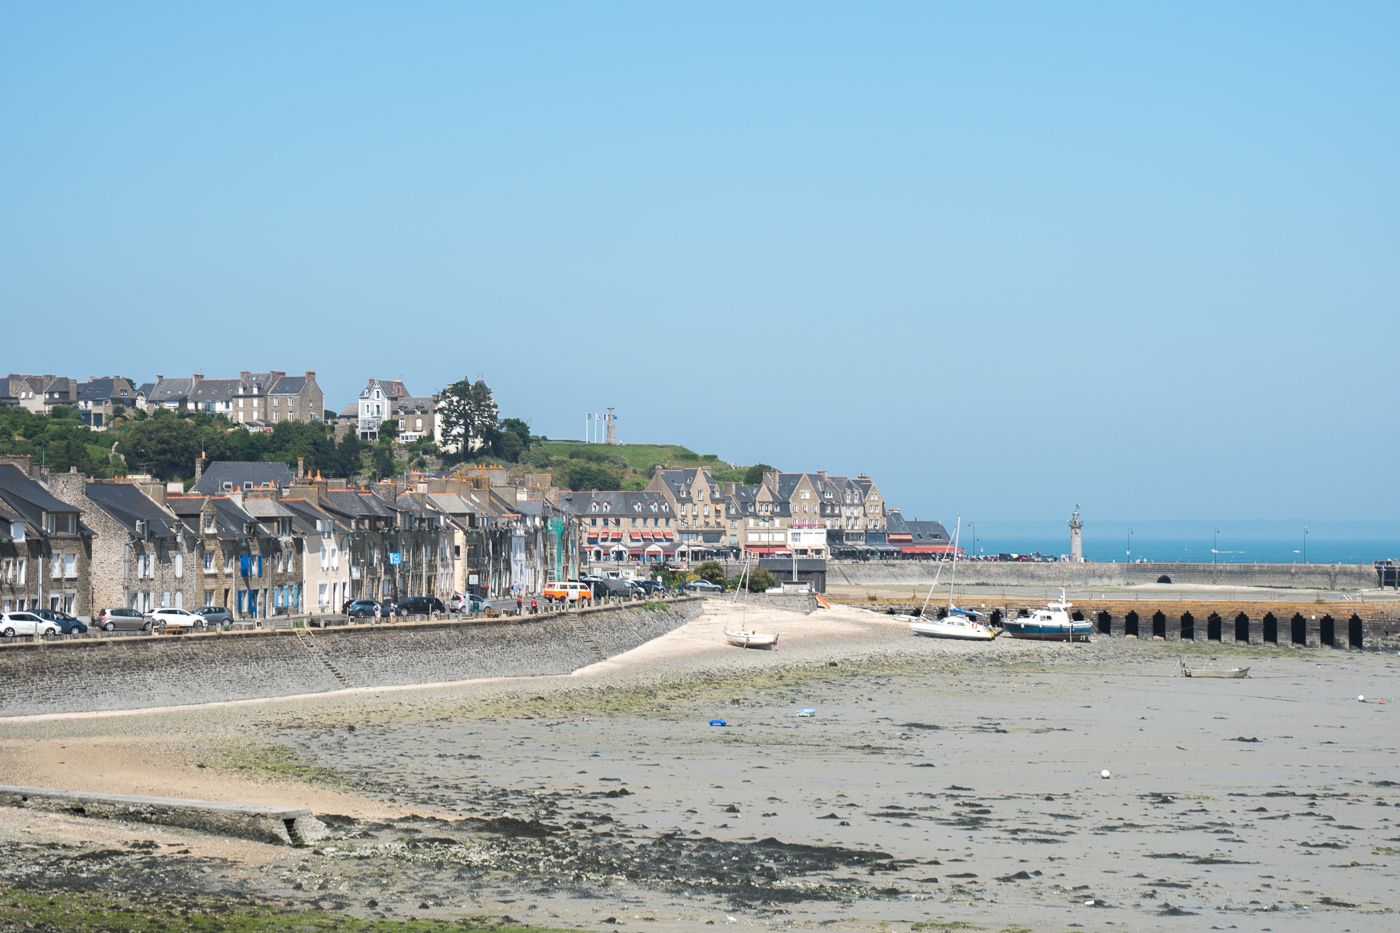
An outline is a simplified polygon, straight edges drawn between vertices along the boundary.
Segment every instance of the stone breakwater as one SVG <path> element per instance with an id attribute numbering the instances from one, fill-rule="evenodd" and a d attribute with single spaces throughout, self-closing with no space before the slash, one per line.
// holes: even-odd
<path id="1" fill-rule="evenodd" d="M 1377 589 L 1380 581 L 1375 567 L 1363 565 L 1276 564 L 1080 563 L 1057 562 L 1040 563 L 1018 562 L 958 562 L 957 579 L 959 586 L 1017 586 L 1032 585 L 1073 588 L 1126 586 L 1164 582 L 1185 585 L 1208 585 L 1337 590 Z M 827 563 L 827 584 L 832 585 L 927 585 L 939 568 L 938 562 L 894 562 L 832 561 Z"/>
<path id="2" fill-rule="evenodd" d="M 313 694 L 358 687 L 387 687 L 498 677 L 561 675 L 631 649 L 679 627 L 702 613 L 702 599 L 681 599 L 670 602 L 666 610 L 615 607 L 506 619 L 367 625 L 319 630 L 283 630 L 137 638 L 89 639 L 51 644 L 19 644 L 0 648 L 0 716 L 112 711 Z"/>

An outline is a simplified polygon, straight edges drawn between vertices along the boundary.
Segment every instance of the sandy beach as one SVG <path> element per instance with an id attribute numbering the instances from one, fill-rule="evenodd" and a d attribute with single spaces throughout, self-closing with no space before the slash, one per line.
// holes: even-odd
<path id="1" fill-rule="evenodd" d="M 518 678 L 127 714 L 0 722 L 0 783 L 311 807 L 334 832 L 314 852 L 23 810 L 0 811 L 0 846 L 26 854 L 1 868 L 7 886 L 139 884 L 158 856 L 162 884 L 199 895 L 224 894 L 390 919 L 505 914 L 534 925 L 694 930 L 713 924 L 850 929 L 1391 930 L 1400 856 L 1400 762 L 1392 719 L 1400 657 L 1380 653 L 1106 639 L 1075 645 L 1009 641 L 963 644 L 916 638 L 891 617 L 846 606 L 806 614 L 710 600 L 702 617 L 639 648 L 564 676 Z M 1195 664 L 1250 665 L 1249 680 L 1184 679 L 1177 672 L 1181 656 Z M 722 632 L 740 626 L 781 635 L 775 652 L 730 648 Z M 95 847 L 113 855 L 79 860 Z"/>

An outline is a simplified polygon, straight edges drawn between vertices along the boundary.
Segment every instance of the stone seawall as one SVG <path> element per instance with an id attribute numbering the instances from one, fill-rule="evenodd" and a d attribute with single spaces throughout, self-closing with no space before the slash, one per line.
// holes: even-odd
<path id="1" fill-rule="evenodd" d="M 354 687 L 380 687 L 499 677 L 565 674 L 657 638 L 701 614 L 703 599 L 674 599 L 663 612 L 630 607 L 611 607 L 506 620 L 428 622 L 309 630 L 283 630 L 136 638 L 88 639 L 47 644 L 27 643 L 0 647 L 0 716 L 137 709 L 319 693 Z"/>
<path id="2" fill-rule="evenodd" d="M 959 562 L 956 572 L 959 586 L 1041 586 L 1077 588 L 1157 583 L 1165 575 L 1172 584 L 1241 586 L 1333 590 L 1377 589 L 1378 577 L 1374 567 L 1363 565 L 1275 564 L 1081 563 L 981 562 Z M 938 570 L 938 563 L 831 561 L 827 565 L 827 585 L 927 585 Z"/>

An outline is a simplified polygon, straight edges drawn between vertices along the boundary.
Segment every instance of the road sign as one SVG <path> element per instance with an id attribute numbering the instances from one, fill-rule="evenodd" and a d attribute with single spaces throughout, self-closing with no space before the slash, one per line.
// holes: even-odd
<path id="1" fill-rule="evenodd" d="M 389 555 L 389 561 L 391 565 L 400 565 L 402 561 L 402 555 L 398 552 L 391 552 Z"/>

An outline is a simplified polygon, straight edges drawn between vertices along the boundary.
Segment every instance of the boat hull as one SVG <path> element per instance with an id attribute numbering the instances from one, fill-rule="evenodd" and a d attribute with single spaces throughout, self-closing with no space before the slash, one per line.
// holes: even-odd
<path id="1" fill-rule="evenodd" d="M 1182 669 L 1183 675 L 1189 678 L 1212 678 L 1235 679 L 1244 679 L 1248 677 L 1249 667 L 1221 670 L 1200 669 L 1194 670 L 1187 668 Z"/>
<path id="2" fill-rule="evenodd" d="M 995 633 L 980 626 L 975 627 L 959 625 L 949 625 L 938 622 L 913 621 L 909 623 L 912 633 L 918 636 L 956 640 L 981 641 L 990 641 L 995 637 Z"/>
<path id="3" fill-rule="evenodd" d="M 767 649 L 775 649 L 779 636 L 775 634 L 747 633 L 732 633 L 726 632 L 725 636 L 727 643 L 733 646 L 744 648 Z"/>
<path id="4" fill-rule="evenodd" d="M 1070 626 L 1029 622 L 1018 620 L 1009 620 L 1003 623 L 1003 629 L 1006 635 L 1016 639 L 1089 642 L 1092 627 L 1090 622 L 1075 622 Z"/>

